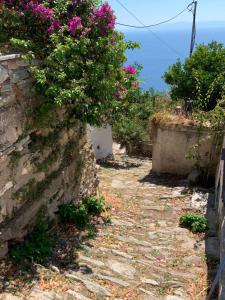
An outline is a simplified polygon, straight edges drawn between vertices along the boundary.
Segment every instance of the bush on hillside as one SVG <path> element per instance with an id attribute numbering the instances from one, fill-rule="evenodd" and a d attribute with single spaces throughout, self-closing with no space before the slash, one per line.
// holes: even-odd
<path id="1" fill-rule="evenodd" d="M 197 47 L 190 58 L 187 58 L 183 64 L 179 61 L 173 65 L 165 72 L 164 77 L 166 83 L 170 85 L 171 89 L 171 97 L 175 100 L 181 99 L 192 100 L 194 108 L 197 108 L 206 111 L 212 110 L 223 96 L 225 84 L 225 47 L 217 42 L 213 42 L 207 45 L 202 44 Z"/>

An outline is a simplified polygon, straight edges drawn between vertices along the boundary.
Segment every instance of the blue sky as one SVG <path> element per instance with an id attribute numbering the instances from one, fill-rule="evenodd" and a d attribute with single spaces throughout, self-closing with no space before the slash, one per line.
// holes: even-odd
<path id="1" fill-rule="evenodd" d="M 127 0 L 119 0 L 130 10 L 145 24 L 151 24 L 171 17 L 175 15 L 191 2 L 191 0 Z M 220 21 L 225 21 L 225 0 L 198 0 L 197 22 Z M 108 1 L 116 12 L 117 21 L 121 23 L 126 23 L 136 25 L 141 25 L 131 16 L 118 4 L 116 0 L 108 0 Z M 192 16 L 190 12 L 186 12 L 175 20 L 172 22 L 191 22 Z"/>

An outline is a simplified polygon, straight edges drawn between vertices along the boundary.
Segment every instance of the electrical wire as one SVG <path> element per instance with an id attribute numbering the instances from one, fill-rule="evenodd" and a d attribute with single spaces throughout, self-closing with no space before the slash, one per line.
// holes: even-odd
<path id="1" fill-rule="evenodd" d="M 116 24 L 119 25 L 127 27 L 134 28 L 142 29 L 147 28 L 154 27 L 165 24 L 165 23 L 169 23 L 171 21 L 175 19 L 181 15 L 186 11 L 189 10 L 187 11 L 192 11 L 192 9 L 193 3 L 190 3 L 187 7 L 180 12 L 174 16 L 168 19 L 154 24 L 142 26 L 138 26 L 126 24 L 117 22 Z M 121 3 L 119 2 L 121 1 L 117 1 L 121 6 L 122 4 L 123 8 L 127 10 L 127 12 L 132 13 Z M 135 15 L 135 19 L 137 20 L 136 17 Z M 133 13 L 132 14 L 134 17 Z"/>
<path id="2" fill-rule="evenodd" d="M 150 29 L 150 27 L 146 27 L 146 25 L 131 11 L 119 0 L 116 0 L 120 6 L 124 8 L 138 23 L 142 25 L 144 29 L 146 29 L 153 34 L 156 39 L 157 39 L 169 49 L 177 55 L 181 57 L 185 58 L 184 55 L 183 55 L 180 53 L 166 42 L 160 38 L 157 34 Z M 192 4 L 191 2 L 190 6 Z"/>

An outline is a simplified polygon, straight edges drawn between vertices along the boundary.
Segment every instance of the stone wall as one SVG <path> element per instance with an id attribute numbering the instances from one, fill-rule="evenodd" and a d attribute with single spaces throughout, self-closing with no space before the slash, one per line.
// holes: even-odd
<path id="1" fill-rule="evenodd" d="M 218 214 L 217 222 L 218 224 L 218 232 L 220 244 L 220 263 L 224 263 L 223 262 L 225 258 L 225 139 L 224 137 L 223 149 L 222 151 L 221 160 L 218 168 L 216 180 L 216 190 L 215 188 L 216 194 L 215 192 L 216 198 L 215 196 L 216 201 L 215 202 Z M 221 300 L 225 299 L 225 270 L 224 268 L 222 274 L 220 278 L 219 291 L 219 295 L 218 299 Z"/>
<path id="2" fill-rule="evenodd" d="M 181 175 L 188 175 L 193 169 L 196 162 L 196 156 L 191 159 L 187 157 L 195 153 L 194 146 L 200 141 L 199 155 L 202 167 L 210 167 L 210 173 L 215 175 L 216 169 L 219 159 L 219 152 L 216 148 L 213 136 L 210 130 L 203 130 L 200 135 L 198 129 L 194 126 L 179 124 L 152 124 L 152 131 L 153 153 L 153 171 L 157 173 L 167 173 Z"/>
<path id="3" fill-rule="evenodd" d="M 13 240 L 19 240 L 23 238 L 32 226 L 41 215 L 53 219 L 60 203 L 71 201 L 79 201 L 84 195 L 96 193 L 98 182 L 94 155 L 92 147 L 88 142 L 86 125 L 69 118 L 67 112 L 55 109 L 48 111 L 44 118 L 39 107 L 43 100 L 35 94 L 31 77 L 24 62 L 20 60 L 19 55 L 0 56 L 0 234 L 0 258 L 8 252 L 8 243 Z"/>

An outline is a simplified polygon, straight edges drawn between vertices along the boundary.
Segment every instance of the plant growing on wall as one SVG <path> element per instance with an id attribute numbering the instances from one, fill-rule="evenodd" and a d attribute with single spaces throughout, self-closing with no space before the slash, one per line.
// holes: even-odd
<path id="1" fill-rule="evenodd" d="M 36 81 L 36 88 L 46 99 L 45 103 L 49 108 L 49 103 L 66 107 L 74 117 L 82 121 L 99 125 L 113 116 L 128 95 L 134 92 L 137 87 L 137 70 L 131 66 L 123 67 L 126 60 L 125 54 L 126 48 L 134 48 L 136 44 L 125 42 L 123 35 L 115 30 L 115 15 L 108 3 L 102 3 L 97 0 L 19 0 L 3 0 L 3 5 L 0 11 L 0 38 L 4 41 L 10 41 L 14 48 L 23 53 L 23 58 L 29 61 L 31 71 Z"/>

